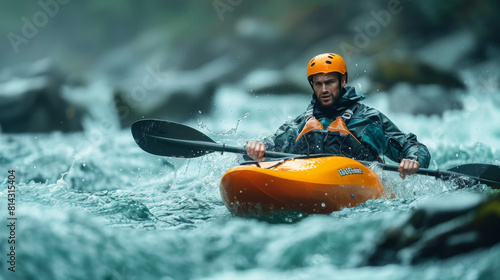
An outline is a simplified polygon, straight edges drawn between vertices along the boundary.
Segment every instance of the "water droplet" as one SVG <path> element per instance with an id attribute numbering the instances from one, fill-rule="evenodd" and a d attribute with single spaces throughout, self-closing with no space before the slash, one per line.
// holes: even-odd
<path id="1" fill-rule="evenodd" d="M 325 203 L 321 203 L 321 205 L 323 208 L 327 206 L 326 205 Z"/>

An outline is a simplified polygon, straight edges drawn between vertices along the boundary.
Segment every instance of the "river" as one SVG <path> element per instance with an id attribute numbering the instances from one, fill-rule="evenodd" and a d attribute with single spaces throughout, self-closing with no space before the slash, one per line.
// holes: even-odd
<path id="1" fill-rule="evenodd" d="M 275 222 L 233 217 L 223 205 L 219 192 L 219 182 L 225 171 L 241 161 L 240 155 L 215 153 L 192 159 L 166 158 L 147 154 L 136 145 L 128 128 L 118 129 L 112 125 L 116 120 L 96 120 L 87 122 L 85 131 L 77 133 L 23 134 L 4 134 L 0 136 L 0 220 L 5 224 L 15 216 L 15 272 L 8 271 L 10 264 L 5 261 L 13 231 L 3 225 L 0 230 L 1 264 L 0 279 L 293 279 L 492 279 L 500 277 L 500 245 L 441 260 L 432 259 L 415 265 L 393 264 L 382 266 L 362 266 L 367 252 L 387 229 L 405 222 L 416 209 L 431 201 L 445 199 L 456 193 L 495 193 L 484 185 L 458 190 L 456 185 L 424 176 L 412 176 L 403 181 L 393 172 L 376 170 L 384 185 L 397 196 L 392 199 L 371 200 L 353 208 L 347 208 L 329 215 L 312 215 L 301 219 L 290 217 Z M 427 145 L 432 155 L 431 168 L 444 169 L 467 162 L 499 163 L 500 132 L 498 86 L 493 93 L 471 86 L 460 97 L 464 105 L 464 110 L 447 111 L 441 116 L 418 116 L 391 112 L 387 96 L 383 94 L 370 94 L 365 103 L 386 113 L 403 131 L 415 133 L 421 142 Z M 255 95 L 227 85 L 219 89 L 213 101 L 215 109 L 211 113 L 199 112 L 199 116 L 186 123 L 220 142 L 242 146 L 248 139 L 257 139 L 273 133 L 281 123 L 305 110 L 310 99 L 310 95 Z M 14 171 L 16 189 L 13 215 L 8 216 L 8 170 Z M 110 114 L 105 118 L 118 118 Z"/>

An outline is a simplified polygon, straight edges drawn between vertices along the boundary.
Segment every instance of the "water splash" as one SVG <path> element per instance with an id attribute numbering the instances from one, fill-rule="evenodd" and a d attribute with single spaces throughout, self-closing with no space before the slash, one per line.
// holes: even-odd
<path id="1" fill-rule="evenodd" d="M 239 126 L 241 121 L 249 116 L 250 114 L 251 113 L 247 112 L 245 114 L 238 119 L 236 124 L 235 127 L 232 128 L 228 130 L 223 130 L 216 133 L 209 129 L 207 125 L 205 125 L 202 121 L 198 120 L 198 127 L 202 128 L 206 130 L 212 134 L 218 136 L 232 136 L 237 135 L 238 129 Z"/>

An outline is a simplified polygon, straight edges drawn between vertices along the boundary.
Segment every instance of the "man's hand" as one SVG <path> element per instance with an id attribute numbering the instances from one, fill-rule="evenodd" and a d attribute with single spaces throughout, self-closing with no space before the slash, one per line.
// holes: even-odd
<path id="1" fill-rule="evenodd" d="M 265 145 L 262 143 L 254 141 L 249 141 L 246 146 L 246 150 L 247 154 L 255 160 L 258 161 L 263 161 L 264 159 L 264 154 L 266 150 Z"/>
<path id="2" fill-rule="evenodd" d="M 404 180 L 406 176 L 406 175 L 410 175 L 415 173 L 418 171 L 420 164 L 418 161 L 410 159 L 403 159 L 400 164 L 398 170 L 400 174 L 400 177 Z"/>

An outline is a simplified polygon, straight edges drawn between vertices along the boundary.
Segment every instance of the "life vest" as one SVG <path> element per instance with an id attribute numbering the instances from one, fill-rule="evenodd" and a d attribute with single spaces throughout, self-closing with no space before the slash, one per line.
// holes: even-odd
<path id="1" fill-rule="evenodd" d="M 366 146 L 357 139 L 348 129 L 344 119 L 349 120 L 352 115 L 352 111 L 348 110 L 343 116 L 339 116 L 325 129 L 321 123 L 311 114 L 297 138 L 293 148 L 292 153 L 299 154 L 331 154 L 344 156 L 358 160 L 377 161 L 382 161 L 374 149 Z"/>

